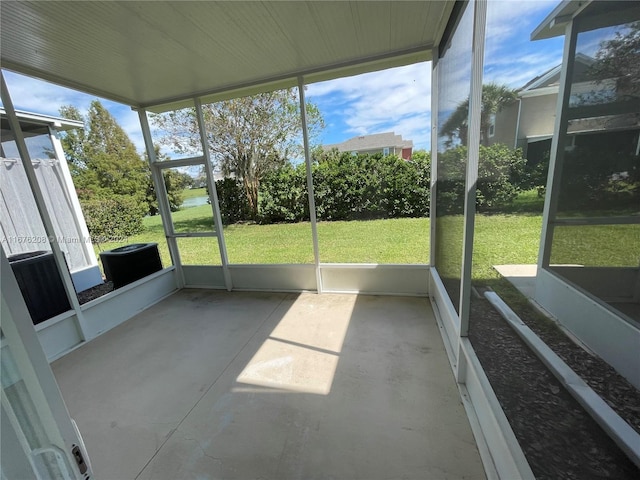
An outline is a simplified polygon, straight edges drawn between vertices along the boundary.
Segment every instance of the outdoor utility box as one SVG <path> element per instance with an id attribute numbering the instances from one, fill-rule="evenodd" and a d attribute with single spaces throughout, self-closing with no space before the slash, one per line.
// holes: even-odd
<path id="1" fill-rule="evenodd" d="M 153 273 L 162 270 L 162 266 L 157 243 L 138 243 L 117 248 L 112 250 L 101 252 L 100 257 L 106 279 L 113 282 L 115 288 L 119 288 Z"/>
<path id="2" fill-rule="evenodd" d="M 9 256 L 8 259 L 34 324 L 36 325 L 57 315 L 71 309 L 65 288 L 52 251 L 34 251 Z"/>

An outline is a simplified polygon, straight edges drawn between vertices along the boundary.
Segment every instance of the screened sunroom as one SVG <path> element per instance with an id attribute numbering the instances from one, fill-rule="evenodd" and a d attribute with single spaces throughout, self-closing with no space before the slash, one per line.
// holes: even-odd
<path id="1" fill-rule="evenodd" d="M 139 117 L 165 241 L 158 245 L 161 269 L 81 305 L 56 228 L 56 214 L 44 198 L 24 129 L 3 73 L 2 102 L 7 118 L 7 139 L 15 143 L 70 308 L 34 326 L 3 243 L 2 264 L 2 477 L 10 478 L 219 478 L 535 478 L 468 337 L 473 321 L 474 257 L 474 236 L 484 221 L 476 212 L 481 146 L 487 134 L 481 125 L 483 83 L 492 76 L 484 66 L 496 60 L 492 32 L 508 21 L 490 1 L 370 2 L 2 2 L 2 68 L 129 105 Z M 601 256 L 621 228 L 625 239 L 638 235 L 638 96 L 635 73 L 606 72 L 592 81 L 572 76 L 574 60 L 581 44 L 615 39 L 638 26 L 640 11 L 632 2 L 562 2 L 532 34 L 533 40 L 565 36 L 537 270 L 535 301 L 637 387 L 637 349 L 640 339 L 636 310 L 640 285 L 638 240 Z M 431 83 L 431 165 L 429 218 L 420 218 L 418 239 L 381 228 L 332 232 L 318 214 L 323 199 L 315 189 L 306 95 L 313 84 L 422 62 Z M 206 118 L 220 101 L 287 89 L 294 89 L 301 135 L 296 138 L 304 182 L 300 194 L 307 202 L 295 237 L 256 237 L 241 247 L 226 228 L 216 184 L 218 152 L 212 149 Z M 207 191 L 206 221 L 186 222 L 171 208 L 166 174 L 187 168 L 201 171 Z M 169 121 L 186 112 L 195 144 L 159 155 L 157 117 Z M 613 208 L 601 209 L 572 178 L 583 168 L 599 170 L 594 176 L 607 181 L 605 196 L 614 193 Z M 348 247 L 360 237 L 391 237 L 404 256 L 377 251 L 357 256 Z M 637 466 L 640 461 L 632 446 L 638 434 L 615 421 L 604 429 Z M 466 114 L 454 134 L 444 128 L 458 107 L 466 102 Z M 518 65 L 518 49 L 502 60 Z M 595 407 L 601 425 L 607 425 L 608 415 Z M 337 255 L 328 245 L 340 241 Z"/>

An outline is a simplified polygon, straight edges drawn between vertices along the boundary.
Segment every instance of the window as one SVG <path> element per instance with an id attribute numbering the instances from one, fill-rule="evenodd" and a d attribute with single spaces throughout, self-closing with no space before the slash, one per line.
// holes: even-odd
<path id="1" fill-rule="evenodd" d="M 638 30 L 637 18 L 622 10 L 611 16 L 583 16 L 575 42 L 575 55 L 569 60 L 573 72 L 570 80 L 571 94 L 568 104 L 568 122 L 561 130 L 563 151 L 557 152 L 557 205 L 555 214 L 548 219 L 552 232 L 549 259 L 544 266 L 631 321 L 640 322 L 637 306 L 638 291 L 637 270 L 640 253 L 640 217 L 638 213 L 640 198 L 640 179 L 637 173 L 640 130 L 637 123 L 640 94 L 637 88 L 638 72 L 630 69 L 618 44 L 631 41 Z M 591 28 L 597 19 L 601 28 Z M 628 19 L 636 21 L 617 24 Z"/>
<path id="2" fill-rule="evenodd" d="M 369 134 L 355 137 L 346 143 L 345 152 L 330 149 L 317 156 L 312 169 L 316 211 L 320 263 L 428 264 L 429 236 L 430 155 L 424 149 L 429 139 L 430 127 L 428 121 L 415 121 L 416 128 L 410 129 L 398 119 L 385 134 Z M 392 74 L 397 75 L 410 85 L 412 111 L 418 119 L 427 118 L 429 95 L 428 64 L 416 64 L 410 67 L 368 73 L 353 77 L 358 85 L 384 85 L 368 97 L 369 104 L 381 106 L 375 117 L 386 120 L 395 118 L 396 112 L 384 101 L 397 87 L 386 86 L 385 78 Z M 320 108 L 332 108 L 334 93 L 344 83 L 340 79 L 308 84 L 307 100 Z M 331 120 L 357 130 L 366 131 L 369 127 L 370 109 L 364 105 L 355 113 L 345 111 Z M 400 141 L 411 139 L 416 146 L 412 163 L 393 156 L 395 137 Z"/>
<path id="3" fill-rule="evenodd" d="M 224 231 L 229 264 L 310 264 L 314 262 L 314 256 L 307 189 L 307 181 L 297 87 L 258 94 L 203 105 L 213 168 L 225 176 L 216 181 L 222 219 L 226 224 Z M 224 135 L 229 120 L 240 126 L 238 134 L 229 139 Z M 307 119 L 311 137 L 319 128 L 318 119 L 310 114 Z M 243 158 L 260 158 L 255 169 L 245 163 Z"/>
<path id="4" fill-rule="evenodd" d="M 457 147 L 468 145 L 467 127 L 459 122 L 455 128 L 448 128 L 454 121 L 450 120 L 458 107 L 469 98 L 471 86 L 474 13 L 474 4 L 470 3 L 465 6 L 455 30 L 437 62 L 438 91 L 437 102 L 437 159 L 435 202 L 435 247 L 434 264 L 455 309 L 459 313 L 464 231 L 465 176 L 467 169 L 467 159 L 466 150 Z"/>
<path id="5" fill-rule="evenodd" d="M 494 137 L 495 133 L 495 126 L 496 116 L 495 114 L 491 114 L 489 118 L 489 127 L 488 134 L 489 138 L 490 138 Z"/>

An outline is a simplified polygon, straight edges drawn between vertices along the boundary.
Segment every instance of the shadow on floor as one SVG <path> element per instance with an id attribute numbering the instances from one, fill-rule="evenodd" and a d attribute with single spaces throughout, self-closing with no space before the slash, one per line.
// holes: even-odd
<path id="1" fill-rule="evenodd" d="M 429 303 L 425 298 L 336 295 L 219 292 L 185 289 L 56 362 L 53 367 L 72 416 L 79 424 L 97 476 L 104 478 L 368 478 L 484 478 L 483 469 Z"/>

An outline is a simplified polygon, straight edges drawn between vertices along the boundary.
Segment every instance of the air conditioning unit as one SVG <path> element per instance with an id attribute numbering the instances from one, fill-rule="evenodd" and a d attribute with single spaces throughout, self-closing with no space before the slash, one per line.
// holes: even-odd
<path id="1" fill-rule="evenodd" d="M 119 288 L 123 286 L 145 277 L 155 272 L 162 270 L 162 266 L 157 243 L 136 243 L 100 253 L 100 257 L 106 279 L 113 282 L 115 288 Z"/>
<path id="2" fill-rule="evenodd" d="M 34 324 L 36 325 L 57 315 L 71 309 L 61 276 L 53 255 L 52 251 L 34 251 L 11 255 L 8 259 Z"/>

